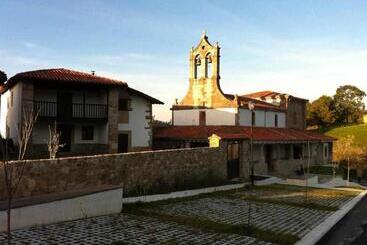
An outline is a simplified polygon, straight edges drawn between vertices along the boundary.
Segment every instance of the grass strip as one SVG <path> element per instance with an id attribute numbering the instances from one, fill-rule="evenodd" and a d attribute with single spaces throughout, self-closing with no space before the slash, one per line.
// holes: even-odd
<path id="1" fill-rule="evenodd" d="M 292 206 L 296 207 L 307 208 L 325 211 L 330 211 L 334 212 L 338 210 L 339 209 L 338 207 L 328 206 L 317 204 L 305 201 L 306 202 L 301 203 L 285 201 L 270 199 L 259 198 L 255 197 L 242 196 L 239 198 L 243 199 L 241 200 L 252 201 L 264 203 L 269 203 L 283 205 Z"/>

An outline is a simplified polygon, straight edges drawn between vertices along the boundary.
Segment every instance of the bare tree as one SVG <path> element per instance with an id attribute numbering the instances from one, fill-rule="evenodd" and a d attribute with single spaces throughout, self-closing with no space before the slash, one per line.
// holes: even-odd
<path id="1" fill-rule="evenodd" d="M 57 128 L 56 121 L 53 128 L 49 125 L 49 133 L 48 148 L 50 159 L 55 159 L 56 157 L 56 155 L 59 150 L 59 148 L 64 146 L 64 144 L 60 144 L 60 139 L 61 135 L 62 134 L 57 131 Z"/>
<path id="2" fill-rule="evenodd" d="M 27 162 L 23 160 L 27 150 L 28 145 L 33 129 L 34 125 L 37 120 L 38 116 L 38 112 L 34 112 L 33 110 L 27 107 L 23 107 L 22 118 L 20 126 L 17 127 L 18 139 L 18 162 L 9 162 L 8 153 L 8 140 L 2 141 L 2 145 L 3 161 L 2 163 L 3 167 L 5 184 L 7 196 L 7 233 L 8 245 L 11 241 L 11 216 L 12 202 L 20 183 L 24 173 Z"/>
<path id="3" fill-rule="evenodd" d="M 35 122 L 36 122 L 38 117 L 39 111 L 35 112 L 34 111 L 34 110 L 24 106 L 23 110 L 23 114 L 21 126 L 20 129 L 18 126 L 18 148 L 19 146 L 18 155 L 18 160 L 23 160 L 27 149 L 29 140 L 31 136 Z"/>

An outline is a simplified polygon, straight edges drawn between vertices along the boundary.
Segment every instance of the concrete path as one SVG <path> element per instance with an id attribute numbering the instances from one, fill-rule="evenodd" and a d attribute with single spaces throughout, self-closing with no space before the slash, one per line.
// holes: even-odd
<path id="1" fill-rule="evenodd" d="M 365 196 L 349 213 L 320 240 L 317 245 L 363 245 L 367 244 L 367 229 L 363 231 L 362 225 L 367 223 L 367 196 Z"/>

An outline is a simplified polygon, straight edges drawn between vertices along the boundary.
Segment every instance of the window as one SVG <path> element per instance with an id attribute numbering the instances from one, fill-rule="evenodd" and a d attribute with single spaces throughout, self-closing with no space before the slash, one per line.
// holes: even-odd
<path id="1" fill-rule="evenodd" d="M 275 114 L 274 119 L 274 126 L 277 127 L 278 127 L 278 116 L 279 115 Z"/>
<path id="2" fill-rule="evenodd" d="M 212 58 L 210 53 L 208 53 L 205 59 L 205 76 L 206 78 L 210 78 L 212 75 Z"/>
<path id="3" fill-rule="evenodd" d="M 293 145 L 293 159 L 299 159 L 303 158 L 303 150 L 302 145 Z"/>
<path id="4" fill-rule="evenodd" d="M 93 140 L 94 136 L 94 130 L 93 126 L 83 126 L 82 129 L 82 140 Z"/>
<path id="5" fill-rule="evenodd" d="M 128 99 L 119 99 L 119 103 L 118 105 L 119 111 L 126 111 L 130 110 L 130 100 Z"/>
<path id="6" fill-rule="evenodd" d="M 254 111 L 252 111 L 251 114 L 251 123 L 254 127 L 256 120 L 256 115 Z"/>
<path id="7" fill-rule="evenodd" d="M 195 79 L 199 78 L 200 74 L 200 71 L 201 59 L 199 55 L 198 54 L 195 58 L 194 65 L 194 79 Z"/>
<path id="8" fill-rule="evenodd" d="M 328 146 L 329 145 L 325 144 L 323 146 L 324 159 L 327 159 L 328 157 L 328 150 L 329 152 Z"/>

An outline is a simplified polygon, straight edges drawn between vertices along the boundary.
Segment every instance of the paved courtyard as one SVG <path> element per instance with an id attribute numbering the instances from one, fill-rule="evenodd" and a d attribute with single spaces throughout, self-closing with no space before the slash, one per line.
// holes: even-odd
<path id="1" fill-rule="evenodd" d="M 333 212 L 327 211 L 283 205 L 269 203 L 265 203 L 253 201 L 250 202 L 239 199 L 213 198 L 206 198 L 162 207 L 160 212 L 175 215 L 179 215 L 190 216 L 194 218 L 206 219 L 221 223 L 236 225 L 243 225 L 248 224 L 249 212 L 250 210 L 250 224 L 263 229 L 278 232 L 283 232 L 288 233 L 302 237 L 329 216 Z"/>
<path id="2" fill-rule="evenodd" d="M 272 185 L 273 186 L 257 187 L 252 190 L 242 189 L 174 200 L 161 201 L 156 203 L 125 206 L 125 213 L 98 217 L 14 231 L 12 244 L 32 244 L 36 245 L 53 244 L 182 244 L 291 244 L 305 235 L 359 193 L 358 191 L 344 191 L 309 188 L 307 194 L 307 203 L 305 203 L 305 189 L 300 187 Z M 248 224 L 255 229 L 256 233 L 247 233 L 243 230 Z M 276 241 L 272 236 L 262 237 L 265 233 L 280 234 Z M 4 233 L 0 233 L 0 245 L 6 242 Z M 210 222 L 211 226 L 202 227 L 200 222 Z M 225 225 L 228 230 L 222 230 Z M 291 240 L 286 238 L 292 236 Z"/>
<path id="3" fill-rule="evenodd" d="M 127 214 L 119 214 L 117 215 L 111 215 L 74 221 L 14 231 L 13 236 L 12 244 L 19 245 L 45 245 L 52 244 L 75 245 L 125 244 L 131 244 L 135 245 L 146 244 L 226 244 L 253 244 L 266 245 L 271 243 L 258 241 L 254 238 L 232 234 L 218 234 L 211 232 L 207 232 L 177 224 L 172 222 L 161 221 L 157 219 Z M 5 235 L 0 233 L 0 244 L 6 244 Z"/>

